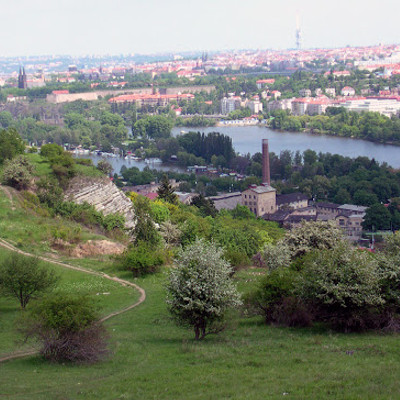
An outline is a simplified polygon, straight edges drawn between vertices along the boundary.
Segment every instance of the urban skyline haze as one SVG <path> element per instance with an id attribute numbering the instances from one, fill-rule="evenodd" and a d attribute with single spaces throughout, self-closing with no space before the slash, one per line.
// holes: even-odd
<path id="1" fill-rule="evenodd" d="M 311 48 L 355 46 L 400 43 L 400 30 L 397 20 L 400 9 L 400 2 L 393 0 L 370 1 L 352 0 L 337 0 L 333 2 L 311 0 L 295 1 L 242 0 L 172 0 L 168 1 L 152 0 L 87 0 L 83 1 L 71 0 L 18 0 L 11 2 L 3 2 L 0 18 L 0 31 L 3 38 L 0 48 L 0 56 L 18 56 L 52 54 L 107 54 L 152 53 L 194 51 L 209 51 L 235 49 L 286 49 L 295 47 L 296 13 L 300 15 L 300 23 L 303 35 L 303 48 Z"/>

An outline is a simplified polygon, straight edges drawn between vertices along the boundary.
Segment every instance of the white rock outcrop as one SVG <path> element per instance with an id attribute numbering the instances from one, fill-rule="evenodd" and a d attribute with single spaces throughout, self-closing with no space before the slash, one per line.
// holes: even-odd
<path id="1" fill-rule="evenodd" d="M 114 183 L 107 178 L 98 178 L 76 177 L 71 182 L 65 193 L 65 199 L 80 204 L 86 202 L 94 206 L 97 211 L 101 211 L 105 215 L 113 213 L 121 213 L 125 218 L 127 228 L 132 228 L 134 225 L 134 214 L 132 208 L 132 202 Z"/>

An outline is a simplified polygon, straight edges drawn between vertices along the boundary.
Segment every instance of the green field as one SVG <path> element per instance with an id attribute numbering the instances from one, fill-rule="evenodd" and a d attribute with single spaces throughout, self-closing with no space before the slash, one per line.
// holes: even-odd
<path id="1" fill-rule="evenodd" d="M 372 334 L 356 335 L 338 334 L 319 329 L 291 329 L 265 326 L 260 318 L 235 315 L 227 330 L 218 336 L 210 336 L 200 343 L 194 342 L 190 331 L 175 326 L 168 316 L 164 301 L 163 282 L 165 274 L 159 274 L 135 281 L 147 291 L 147 300 L 136 309 L 111 319 L 106 324 L 110 331 L 113 354 L 108 360 L 95 365 L 79 366 L 50 364 L 34 356 L 0 364 L 0 394 L 9 399 L 98 399 L 277 399 L 286 396 L 293 399 L 396 399 L 400 397 L 400 389 L 397 382 L 400 371 L 400 356 L 397 336 Z M 240 279 L 249 280 L 255 276 L 250 271 L 242 271 Z"/>

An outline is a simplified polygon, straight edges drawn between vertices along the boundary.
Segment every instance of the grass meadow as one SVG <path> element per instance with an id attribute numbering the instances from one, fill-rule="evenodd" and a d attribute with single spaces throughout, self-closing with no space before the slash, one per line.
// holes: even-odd
<path id="1" fill-rule="evenodd" d="M 62 365 L 47 363 L 37 356 L 33 356 L 0 364 L 0 396 L 12 399 L 256 399 L 328 399 L 400 399 L 400 388 L 397 381 L 400 374 L 399 340 L 397 335 L 361 334 L 338 334 L 322 328 L 295 329 L 266 326 L 260 317 L 245 317 L 239 313 L 232 315 L 226 330 L 220 334 L 208 336 L 203 342 L 195 342 L 191 331 L 182 327 L 177 327 L 169 317 L 164 300 L 164 283 L 167 270 L 157 274 L 133 280 L 147 291 L 147 300 L 139 307 L 106 322 L 110 335 L 112 353 L 108 359 L 95 365 Z M 238 274 L 239 287 L 258 279 L 258 271 L 244 270 Z M 117 296 L 102 297 L 103 311 L 120 307 L 124 301 Z M 10 343 L 10 333 L 13 329 L 10 323 L 0 334 L 1 340 Z M 1 316 L 11 303 L 2 299 L 0 309 Z M 66 287 L 73 287 L 72 277 L 68 272 L 65 282 Z M 85 282 L 85 275 L 77 273 L 77 283 Z M 4 319 L 19 312 L 13 308 Z"/>

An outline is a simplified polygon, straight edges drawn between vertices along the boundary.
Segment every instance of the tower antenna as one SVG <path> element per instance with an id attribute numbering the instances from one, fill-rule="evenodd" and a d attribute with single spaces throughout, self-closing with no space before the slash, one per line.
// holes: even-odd
<path id="1" fill-rule="evenodd" d="M 297 50 L 300 50 L 302 47 L 302 31 L 300 27 L 300 21 L 299 12 L 297 12 L 296 15 L 296 46 Z"/>

